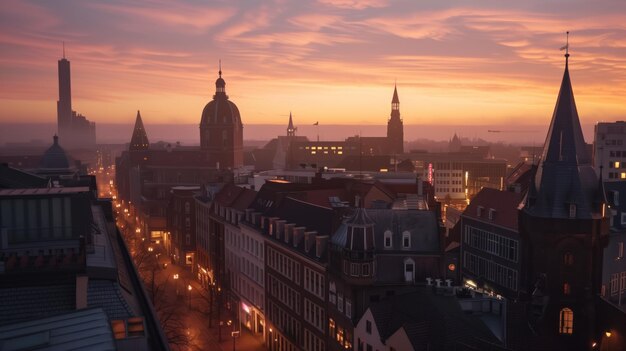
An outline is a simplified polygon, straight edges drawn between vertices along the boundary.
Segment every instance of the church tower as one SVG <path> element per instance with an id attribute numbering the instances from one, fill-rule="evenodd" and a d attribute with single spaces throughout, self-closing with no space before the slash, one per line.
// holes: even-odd
<path id="1" fill-rule="evenodd" d="M 400 104 L 397 91 L 397 87 L 394 85 L 394 91 L 392 101 L 392 107 L 390 117 L 388 121 L 387 132 L 387 138 L 388 150 L 390 154 L 403 154 L 403 122 L 400 116 L 399 104 Z"/>
<path id="2" fill-rule="evenodd" d="M 287 136 L 290 137 L 294 137 L 296 134 L 297 128 L 295 128 L 293 123 L 292 116 L 291 112 L 290 111 L 289 120 L 289 121 L 287 129 Z"/>
<path id="3" fill-rule="evenodd" d="M 593 343 L 595 327 L 594 297 L 600 293 L 602 256 L 608 233 L 608 222 L 605 212 L 604 190 L 601 182 L 593 169 L 585 143 L 574 99 L 568 68 L 569 52 L 565 56 L 565 69 L 558 97 L 545 143 L 541 160 L 524 205 L 519 214 L 520 235 L 527 248 L 526 254 L 528 271 L 526 285 L 530 305 L 529 320 L 538 337 L 535 343 L 528 346 L 534 349 L 552 349 L 585 350 Z"/>
<path id="4" fill-rule="evenodd" d="M 137 112 L 136 120 L 134 128 L 129 147 L 129 150 L 132 151 L 145 150 L 149 148 L 149 143 L 146 131 L 145 131 L 139 109 Z"/>
<path id="5" fill-rule="evenodd" d="M 218 168 L 237 168 L 243 166 L 243 127 L 237 106 L 231 101 L 226 93 L 225 88 L 226 83 L 222 77 L 221 64 L 220 65 L 219 76 L 215 83 L 216 89 L 213 100 L 208 103 L 203 110 L 200 125 L 200 141 L 201 149 L 207 153 L 210 164 Z"/>

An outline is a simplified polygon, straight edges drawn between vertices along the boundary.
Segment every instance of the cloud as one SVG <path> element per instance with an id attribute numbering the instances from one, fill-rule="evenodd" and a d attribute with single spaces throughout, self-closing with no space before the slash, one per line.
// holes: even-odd
<path id="1" fill-rule="evenodd" d="M 369 8 L 380 8 L 385 7 L 389 5 L 389 1 L 385 0 L 318 0 L 319 3 L 326 5 L 344 9 L 352 9 L 361 10 Z"/>

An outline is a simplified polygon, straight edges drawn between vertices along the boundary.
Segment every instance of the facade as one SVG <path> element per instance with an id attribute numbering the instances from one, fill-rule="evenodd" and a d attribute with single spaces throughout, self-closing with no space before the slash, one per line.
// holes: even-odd
<path id="1" fill-rule="evenodd" d="M 626 122 L 622 121 L 619 121 L 610 123 L 606 122 L 597 123 L 594 128 L 594 137 L 593 164 L 597 172 L 603 167 L 603 181 L 618 181 L 626 179 Z"/>
<path id="2" fill-rule="evenodd" d="M 195 261 L 196 253 L 196 213 L 194 196 L 200 191 L 200 186 L 176 186 L 171 188 L 170 198 L 167 209 L 167 231 L 169 235 L 168 239 L 171 251 L 168 252 L 172 258 L 174 262 L 188 269 L 196 271 L 196 265 Z"/>
<path id="3" fill-rule="evenodd" d="M 525 278 L 523 245 L 518 228 L 518 208 L 523 198 L 523 194 L 507 191 L 484 188 L 476 196 L 462 214 L 461 219 L 461 246 L 462 274 L 465 284 L 491 295 L 499 295 L 507 298 L 514 299 L 522 293 L 526 293 Z"/>
<path id="4" fill-rule="evenodd" d="M 78 149 L 82 148 L 95 149 L 96 140 L 95 123 L 87 120 L 85 116 L 78 114 L 72 110 L 71 88 L 70 67 L 70 61 L 63 57 L 58 63 L 59 95 L 59 99 L 57 102 L 57 126 L 59 135 L 64 141 L 65 146 L 71 149 Z"/>
<path id="5" fill-rule="evenodd" d="M 606 196 L 609 205 L 610 229 L 608 244 L 604 250 L 602 269 L 602 279 L 601 296 L 624 313 L 626 313 L 626 260 L 624 257 L 624 246 L 626 242 L 626 182 L 622 181 L 610 181 L 605 183 Z"/>

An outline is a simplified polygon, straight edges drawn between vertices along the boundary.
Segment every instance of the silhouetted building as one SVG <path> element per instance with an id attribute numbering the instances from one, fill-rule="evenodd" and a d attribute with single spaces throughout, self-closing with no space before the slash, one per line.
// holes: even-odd
<path id="1" fill-rule="evenodd" d="M 394 87 L 394 93 L 392 98 L 390 118 L 387 123 L 387 135 L 384 137 L 362 137 L 357 135 L 352 137 L 348 137 L 343 141 L 313 141 L 295 140 L 290 143 L 290 148 L 287 165 L 288 168 L 298 168 L 302 164 L 314 164 L 318 167 L 323 167 L 336 168 L 347 156 L 376 156 L 385 155 L 393 158 L 392 165 L 399 162 L 396 157 L 404 153 L 403 144 L 404 146 L 403 122 L 400 116 L 399 104 L 400 104 L 396 87 Z M 394 167 L 384 167 L 387 168 L 394 169 Z"/>
<path id="2" fill-rule="evenodd" d="M 67 147 L 71 149 L 75 149 L 86 148 L 91 149 L 95 148 L 96 138 L 95 123 L 87 120 L 85 116 L 79 114 L 72 110 L 71 87 L 70 66 L 70 62 L 64 56 L 58 63 L 59 99 L 57 102 L 57 114 L 58 132 Z"/>
<path id="3" fill-rule="evenodd" d="M 135 124 L 129 147 L 129 150 L 145 150 L 149 149 L 150 144 L 149 143 L 147 135 L 141 117 L 140 112 L 138 109 Z"/>
<path id="4" fill-rule="evenodd" d="M 171 195 L 167 209 L 167 229 L 169 236 L 170 253 L 174 261 L 180 265 L 192 269 L 195 267 L 196 246 L 196 213 L 194 196 L 200 191 L 200 186 L 173 186 L 170 191 Z"/>

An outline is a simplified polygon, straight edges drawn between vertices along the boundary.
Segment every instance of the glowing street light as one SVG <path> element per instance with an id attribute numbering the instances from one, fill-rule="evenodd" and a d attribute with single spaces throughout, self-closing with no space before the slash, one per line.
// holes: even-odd
<path id="1" fill-rule="evenodd" d="M 148 251 L 151 252 L 154 250 L 153 247 L 149 246 L 151 247 L 148 247 Z"/>
<path id="2" fill-rule="evenodd" d="M 189 283 L 188 285 L 187 289 L 188 287 L 189 297 L 189 309 L 191 309 L 191 293 L 192 287 Z"/>
<path id="3" fill-rule="evenodd" d="M 177 282 L 179 278 L 179 274 L 175 274 L 174 273 L 173 278 L 175 282 L 176 290 L 176 295 L 179 296 L 179 291 L 178 284 Z"/>

